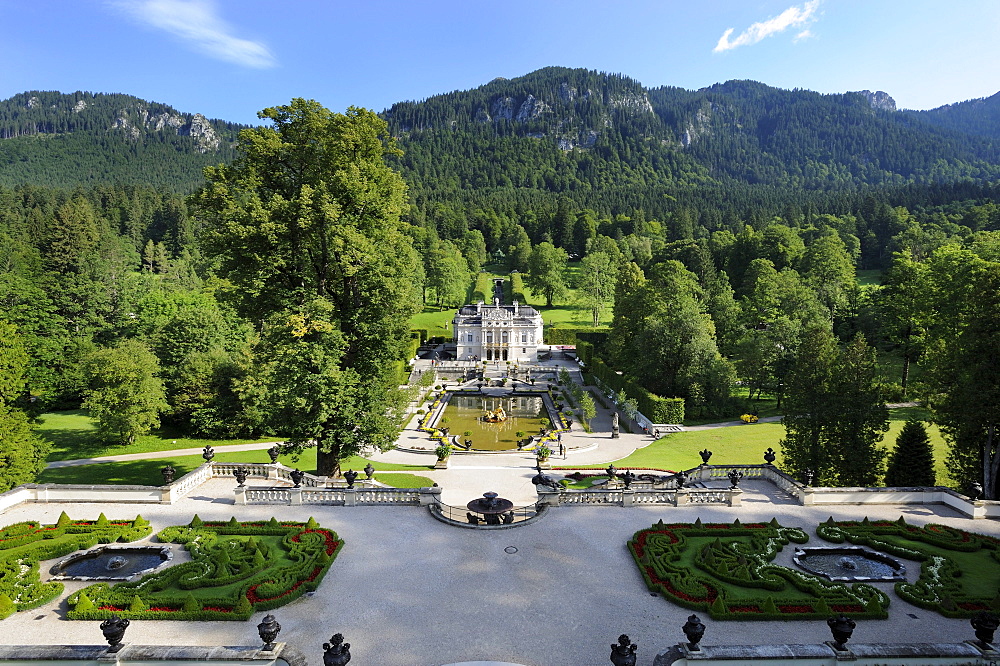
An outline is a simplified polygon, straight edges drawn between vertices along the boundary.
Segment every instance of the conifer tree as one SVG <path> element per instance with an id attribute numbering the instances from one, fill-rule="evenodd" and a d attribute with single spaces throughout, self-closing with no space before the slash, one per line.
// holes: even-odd
<path id="1" fill-rule="evenodd" d="M 909 419 L 897 437 L 895 448 L 890 457 L 885 482 L 886 486 L 934 486 L 936 482 L 932 447 L 923 422 L 915 419 Z"/>

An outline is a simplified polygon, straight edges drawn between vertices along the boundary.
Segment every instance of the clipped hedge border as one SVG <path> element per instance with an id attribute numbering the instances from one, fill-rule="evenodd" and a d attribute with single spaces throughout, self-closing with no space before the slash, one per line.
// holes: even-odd
<path id="1" fill-rule="evenodd" d="M 64 585 L 56 581 L 41 583 L 38 562 L 94 547 L 100 543 L 139 541 L 152 532 L 149 522 L 140 516 L 128 521 L 109 521 L 102 512 L 96 521 L 73 520 L 63 511 L 55 524 L 45 525 L 32 521 L 14 524 L 0 529 L 0 620 L 18 611 L 29 610 L 48 603 L 63 593 Z"/>
<path id="2" fill-rule="evenodd" d="M 921 570 L 916 583 L 901 581 L 893 587 L 897 595 L 907 602 L 950 618 L 968 618 L 983 610 L 1000 610 L 1000 594 L 995 590 L 984 590 L 982 595 L 966 593 L 960 582 L 963 570 L 947 555 L 947 551 L 971 553 L 982 552 L 983 566 L 993 567 L 1000 576 L 1000 539 L 939 524 L 927 524 L 921 528 L 907 524 L 902 516 L 897 521 L 871 521 L 866 517 L 861 521 L 834 521 L 832 517 L 817 527 L 817 534 L 823 539 L 836 543 L 847 541 L 896 556 L 921 562 Z M 902 539 L 918 543 L 916 547 L 911 548 L 895 542 L 891 538 Z"/>
<path id="3" fill-rule="evenodd" d="M 663 524 L 662 520 L 650 528 L 636 532 L 628 547 L 649 589 L 683 607 L 706 612 L 715 620 L 761 620 L 824 619 L 834 612 L 846 612 L 857 618 L 882 619 L 887 617 L 888 597 L 874 586 L 860 583 L 850 587 L 795 570 L 771 564 L 774 557 L 788 542 L 805 543 L 809 538 L 801 529 L 783 527 L 774 519 L 769 523 L 701 523 L 700 519 L 692 524 Z M 694 557 L 695 568 L 677 566 L 683 550 L 691 547 L 686 537 L 715 537 L 714 541 L 700 548 Z M 788 585 L 813 596 L 805 603 L 798 597 L 782 598 L 781 593 Z M 760 589 L 763 594 L 735 597 L 730 590 L 734 587 Z"/>
<path id="4" fill-rule="evenodd" d="M 145 576 L 140 580 L 110 585 L 103 583 L 89 586 L 71 595 L 68 600 L 71 607 L 66 616 L 70 619 L 98 620 L 116 616 L 135 619 L 212 620 L 247 620 L 255 613 L 280 607 L 317 588 L 343 546 L 343 541 L 336 533 L 321 527 L 311 518 L 305 523 L 272 519 L 268 521 L 240 522 L 234 518 L 227 522 L 204 522 L 196 515 L 188 525 L 167 527 L 157 535 L 162 542 L 184 543 L 194 560 Z M 271 565 L 272 555 L 265 544 L 256 542 L 255 536 L 281 536 L 281 545 L 290 555 L 292 563 L 277 567 Z M 230 585 L 242 581 L 234 593 L 197 600 L 189 590 Z M 250 537 L 233 547 L 228 545 L 231 536 Z"/>

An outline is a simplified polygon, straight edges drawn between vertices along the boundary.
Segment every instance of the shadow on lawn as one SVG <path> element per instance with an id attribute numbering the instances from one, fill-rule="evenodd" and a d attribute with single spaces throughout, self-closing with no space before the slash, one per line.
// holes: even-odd
<path id="1" fill-rule="evenodd" d="M 38 479 L 38 483 L 83 484 L 88 485 L 134 485 L 157 486 L 164 485 L 161 470 L 169 461 L 175 467 L 175 480 L 194 469 L 198 465 L 189 465 L 182 462 L 174 462 L 167 459 L 159 460 L 144 460 L 115 463 L 108 463 L 51 469 L 44 470 Z"/>

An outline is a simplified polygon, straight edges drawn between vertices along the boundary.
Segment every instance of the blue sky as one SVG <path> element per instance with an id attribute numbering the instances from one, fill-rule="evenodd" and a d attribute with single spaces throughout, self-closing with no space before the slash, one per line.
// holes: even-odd
<path id="1" fill-rule="evenodd" d="M 479 86 L 498 76 L 512 78 L 551 64 L 624 73 L 650 87 L 668 85 L 694 89 L 732 79 L 751 79 L 782 88 L 801 88 L 830 93 L 864 89 L 888 91 L 902 108 L 925 109 L 1000 92 L 1000 0 L 685 0 L 617 0 L 508 0 L 502 3 L 441 0 L 0 0 L 0 99 L 27 90 L 121 92 L 217 118 L 252 124 L 258 110 L 299 97 L 313 98 L 337 112 L 351 105 L 381 110 L 394 102 Z"/>

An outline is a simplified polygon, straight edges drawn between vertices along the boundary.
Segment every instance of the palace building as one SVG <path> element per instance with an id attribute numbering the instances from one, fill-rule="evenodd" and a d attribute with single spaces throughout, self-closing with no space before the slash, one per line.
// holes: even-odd
<path id="1" fill-rule="evenodd" d="M 482 302 L 462 307 L 454 317 L 453 326 L 457 360 L 508 361 L 515 363 L 536 363 L 538 359 L 538 346 L 542 343 L 543 325 L 541 314 L 535 309 L 526 305 L 519 305 L 516 301 L 511 305 L 500 305 L 500 299 L 495 297 L 492 306 Z"/>

